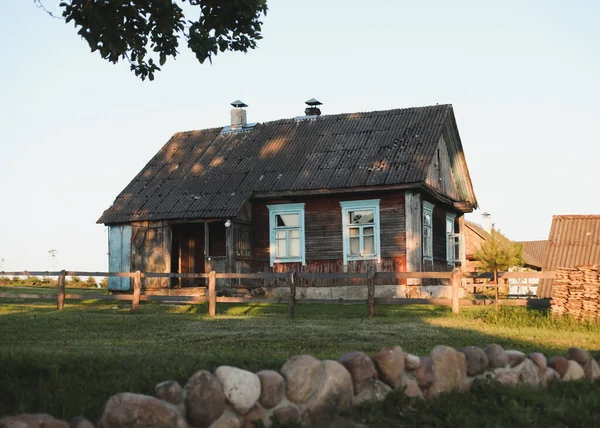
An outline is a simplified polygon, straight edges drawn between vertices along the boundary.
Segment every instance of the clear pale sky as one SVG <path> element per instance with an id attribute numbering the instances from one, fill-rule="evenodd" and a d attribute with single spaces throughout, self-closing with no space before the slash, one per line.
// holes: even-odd
<path id="1" fill-rule="evenodd" d="M 233 53 L 219 54 L 211 64 L 200 65 L 183 47 L 176 61 L 168 62 L 153 82 L 142 82 L 129 71 L 128 64 L 111 65 L 92 52 L 71 26 L 50 17 L 35 7 L 32 0 L 1 0 L 0 5 L 0 245 L 0 270 L 53 269 L 48 250 L 57 249 L 57 269 L 107 270 L 107 231 L 95 222 L 122 189 L 175 132 L 228 125 L 230 102 L 239 98 L 248 104 L 248 120 L 260 122 L 303 115 L 304 101 L 314 96 L 323 102 L 323 114 L 378 110 L 446 103 L 453 104 L 472 179 L 481 210 L 467 217 L 479 223 L 482 210 L 491 213 L 496 226 L 512 240 L 547 239 L 553 214 L 600 213 L 598 186 L 600 179 L 600 2 L 594 0 L 412 1 L 296 1 L 270 0 L 259 48 L 247 54 Z M 48 9 L 58 12 L 58 0 L 44 0 Z"/>

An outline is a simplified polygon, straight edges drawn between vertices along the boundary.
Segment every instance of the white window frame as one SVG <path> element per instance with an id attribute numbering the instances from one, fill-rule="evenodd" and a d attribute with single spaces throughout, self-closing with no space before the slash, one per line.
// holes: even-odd
<path id="1" fill-rule="evenodd" d="M 422 208 L 423 212 L 422 213 L 422 254 L 423 260 L 433 261 L 433 214 L 434 204 L 427 201 L 423 201 Z M 428 234 L 429 242 L 429 247 L 431 250 L 431 254 L 426 254 L 425 251 L 427 247 L 425 240 L 426 240 L 426 235 L 424 230 L 429 229 L 429 236 Z M 425 219 L 425 213 L 429 213 L 431 220 L 431 226 L 426 226 Z"/>
<path id="2" fill-rule="evenodd" d="M 287 204 L 267 205 L 269 212 L 269 225 L 270 247 L 270 266 L 273 267 L 275 263 L 282 263 L 301 262 L 303 266 L 306 264 L 305 255 L 305 225 L 304 221 L 305 207 L 305 203 L 298 203 L 294 204 Z M 299 219 L 300 255 L 299 257 L 276 257 L 276 230 L 278 229 L 276 225 L 276 214 L 299 214 Z"/>
<path id="3" fill-rule="evenodd" d="M 447 212 L 445 217 L 446 239 L 446 259 L 448 265 L 453 265 L 460 260 L 455 259 L 456 255 L 456 246 L 460 245 L 460 241 L 459 234 L 455 234 L 455 224 L 456 214 Z"/>
<path id="4" fill-rule="evenodd" d="M 381 262 L 380 240 L 380 199 L 374 199 L 372 200 L 367 200 L 345 201 L 340 202 L 342 210 L 343 245 L 343 262 L 346 266 L 349 261 L 366 260 L 377 260 L 377 264 Z M 374 248 L 375 254 L 371 255 L 361 255 L 357 256 L 349 254 L 350 250 L 350 242 L 349 229 L 352 225 L 348 222 L 349 212 L 357 210 L 365 210 L 372 209 L 374 213 L 373 221 L 374 233 Z M 371 227 L 369 224 L 361 227 Z M 361 238 L 361 246 L 363 241 Z"/>

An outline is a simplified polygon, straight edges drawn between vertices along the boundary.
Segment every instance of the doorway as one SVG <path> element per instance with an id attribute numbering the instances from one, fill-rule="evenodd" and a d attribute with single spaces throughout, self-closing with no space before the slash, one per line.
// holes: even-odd
<path id="1" fill-rule="evenodd" d="M 205 273 L 205 250 L 204 246 L 205 240 L 204 227 L 204 223 L 190 223 L 184 224 L 172 225 L 172 244 L 171 273 Z M 206 282 L 204 278 L 171 278 L 171 287 L 193 287 L 204 286 Z"/>

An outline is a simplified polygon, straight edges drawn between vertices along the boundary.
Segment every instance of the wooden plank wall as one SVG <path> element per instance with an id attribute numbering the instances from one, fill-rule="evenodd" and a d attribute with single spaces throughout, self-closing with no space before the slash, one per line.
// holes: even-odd
<path id="1" fill-rule="evenodd" d="M 422 208 L 421 195 L 416 191 L 405 191 L 405 216 L 406 244 L 407 248 L 406 253 L 406 271 L 418 272 L 422 270 Z M 420 279 L 408 279 L 406 284 L 413 285 L 422 283 Z"/>
<path id="2" fill-rule="evenodd" d="M 171 242 L 172 236 L 171 227 L 164 222 L 147 222 L 132 222 L 131 259 L 131 263 L 132 271 L 167 273 L 171 272 Z M 168 288 L 170 285 L 170 278 L 147 278 L 145 284 L 145 288 Z"/>
<path id="3" fill-rule="evenodd" d="M 266 201 L 254 201 L 252 205 L 252 271 L 273 272 L 284 272 L 290 269 L 305 272 L 341 272 L 345 270 L 352 272 L 366 272 L 370 265 L 383 272 L 406 271 L 405 197 L 403 191 L 386 192 L 361 194 L 357 193 L 339 196 L 321 196 Z M 350 262 L 345 269 L 343 262 L 343 242 L 342 219 L 340 202 L 344 200 L 380 199 L 380 243 L 382 258 L 380 265 L 371 261 L 357 262 Z M 269 265 L 269 215 L 267 204 L 305 203 L 305 228 L 306 266 L 296 263 L 275 264 L 272 269 Z M 344 284 L 346 280 L 310 280 L 316 284 L 321 282 L 325 285 Z M 274 285 L 271 281 L 264 285 Z M 389 284 L 390 280 L 382 280 Z"/>
<path id="4" fill-rule="evenodd" d="M 442 194 L 446 195 L 453 199 L 459 199 L 459 196 L 457 186 L 452 169 L 453 159 L 451 159 L 447 148 L 446 142 L 443 137 L 441 137 L 429 167 L 426 182 L 430 186 Z"/>

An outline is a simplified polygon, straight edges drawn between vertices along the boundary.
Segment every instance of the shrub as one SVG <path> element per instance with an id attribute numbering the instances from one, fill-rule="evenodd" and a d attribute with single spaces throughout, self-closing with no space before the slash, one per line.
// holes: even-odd
<path id="1" fill-rule="evenodd" d="M 100 287 L 103 288 L 108 288 L 108 279 L 109 278 L 105 277 L 100 281 Z"/>
<path id="2" fill-rule="evenodd" d="M 89 276 L 85 284 L 89 287 L 97 287 L 97 283 L 94 277 L 90 276 Z"/>

